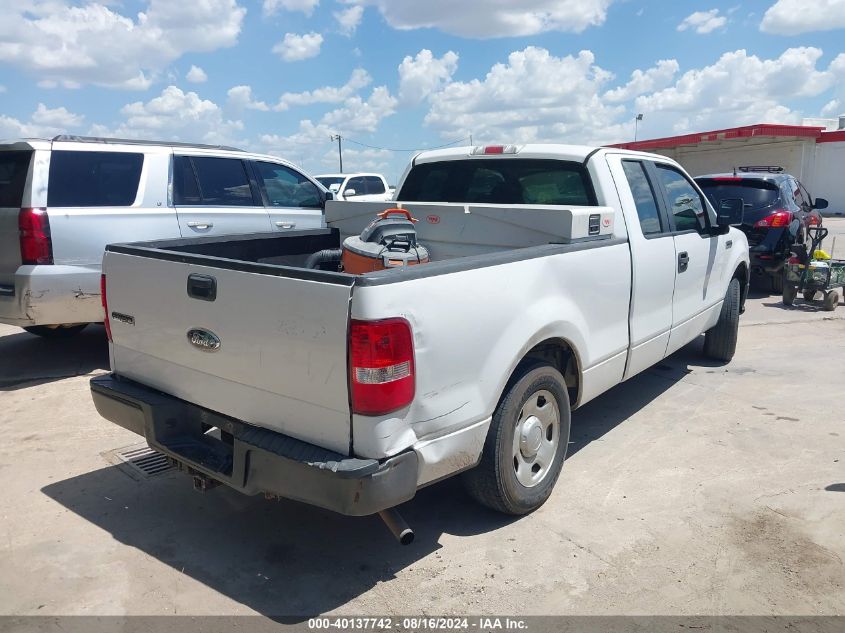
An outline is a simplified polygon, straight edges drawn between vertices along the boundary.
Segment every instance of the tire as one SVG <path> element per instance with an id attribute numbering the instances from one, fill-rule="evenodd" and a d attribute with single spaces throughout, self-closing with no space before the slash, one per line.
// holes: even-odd
<path id="1" fill-rule="evenodd" d="M 782 294 L 782 300 L 784 305 L 788 306 L 792 306 L 797 296 L 797 288 L 791 285 L 785 285 Z"/>
<path id="2" fill-rule="evenodd" d="M 814 300 L 816 294 L 815 290 L 811 291 L 807 290 L 809 291 L 804 291 L 802 295 L 805 301 L 810 302 Z"/>
<path id="3" fill-rule="evenodd" d="M 771 277 L 771 286 L 773 292 L 779 294 L 783 292 L 784 286 L 784 279 L 783 272 L 779 274 L 773 274 Z"/>
<path id="4" fill-rule="evenodd" d="M 728 363 L 733 357 L 735 353 L 738 335 L 740 304 L 740 287 L 739 280 L 735 278 L 730 281 L 717 324 L 705 333 L 704 353 L 707 357 Z"/>
<path id="5" fill-rule="evenodd" d="M 832 312 L 838 307 L 840 296 L 838 290 L 831 290 L 825 294 L 824 301 L 823 310 Z"/>
<path id="6" fill-rule="evenodd" d="M 548 499 L 560 474 L 568 446 L 570 426 L 570 405 L 565 381 L 559 371 L 549 364 L 538 362 L 525 366 L 512 380 L 494 413 L 478 466 L 462 475 L 464 484 L 470 496 L 484 506 L 508 515 L 524 515 L 537 509 Z"/>
<path id="7" fill-rule="evenodd" d="M 88 324 L 77 324 L 75 325 L 41 326 L 35 326 L 25 327 L 24 330 L 32 334 L 48 339 L 64 339 L 73 337 L 86 328 Z"/>

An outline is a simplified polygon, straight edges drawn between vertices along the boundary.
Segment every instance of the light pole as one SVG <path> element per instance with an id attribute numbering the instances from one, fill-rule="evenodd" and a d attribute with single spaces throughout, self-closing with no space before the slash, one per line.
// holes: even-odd
<path id="1" fill-rule="evenodd" d="M 332 141 L 337 140 L 338 144 L 339 162 L 339 171 L 342 175 L 343 171 L 342 152 L 342 137 L 339 133 L 330 137 Z"/>
<path id="2" fill-rule="evenodd" d="M 638 113 L 635 118 L 635 125 L 634 142 L 638 141 L 637 140 L 638 130 L 638 123 L 643 120 L 643 115 L 642 113 Z"/>

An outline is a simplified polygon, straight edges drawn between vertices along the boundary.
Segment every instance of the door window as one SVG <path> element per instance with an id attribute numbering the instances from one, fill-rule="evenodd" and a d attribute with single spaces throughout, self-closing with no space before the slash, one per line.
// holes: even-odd
<path id="1" fill-rule="evenodd" d="M 694 230 L 701 234 L 708 234 L 709 220 L 705 202 L 689 180 L 675 168 L 661 164 L 656 164 L 656 170 L 661 181 L 666 195 L 666 201 L 671 214 L 674 218 L 675 228 L 678 231 Z"/>
<path id="2" fill-rule="evenodd" d="M 257 206 L 243 160 L 214 157 L 176 157 L 174 164 L 174 194 L 175 204 L 201 204 L 205 206 Z M 196 178 L 191 179 L 190 165 Z"/>
<path id="3" fill-rule="evenodd" d="M 305 176 L 283 165 L 265 162 L 255 162 L 260 185 L 265 189 L 269 207 L 308 208 L 320 208 L 322 201 L 319 188 Z"/>
<path id="4" fill-rule="evenodd" d="M 647 236 L 663 233 L 664 229 L 657 202 L 657 198 L 649 180 L 644 166 L 641 162 L 624 160 L 622 165 L 632 193 L 643 234 Z"/>
<path id="5" fill-rule="evenodd" d="M 130 206 L 135 202 L 144 158 L 142 153 L 71 151 L 52 151 L 50 161 L 48 192 L 48 207 L 87 207 Z"/>
<path id="6" fill-rule="evenodd" d="M 350 178 L 346 186 L 346 188 L 343 194 L 345 196 L 350 195 L 348 190 L 354 190 L 354 196 L 365 195 L 366 193 L 366 186 L 365 181 L 363 177 L 356 177 L 354 178 Z"/>

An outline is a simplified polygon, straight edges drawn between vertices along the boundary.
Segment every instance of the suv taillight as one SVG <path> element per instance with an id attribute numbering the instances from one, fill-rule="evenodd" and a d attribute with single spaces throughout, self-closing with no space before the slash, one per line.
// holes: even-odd
<path id="1" fill-rule="evenodd" d="M 793 215 L 792 213 L 786 210 L 779 210 L 759 220 L 754 224 L 754 228 L 773 228 L 786 227 L 791 223 Z"/>
<path id="2" fill-rule="evenodd" d="M 53 264 L 53 256 L 49 220 L 46 209 L 40 208 L 22 208 L 19 213 L 19 225 L 21 260 L 24 265 Z"/>
<path id="3" fill-rule="evenodd" d="M 100 286 L 101 290 L 101 301 L 104 312 L 104 324 L 108 341 L 112 342 L 112 334 L 110 326 L 109 312 L 108 308 L 106 275 L 102 273 Z"/>
<path id="4" fill-rule="evenodd" d="M 364 415 L 381 415 L 401 409 L 412 402 L 415 392 L 415 376 L 413 338 L 410 323 L 401 317 L 383 320 L 373 321 L 352 320 L 350 329 L 349 350 L 351 403 L 353 412 Z"/>

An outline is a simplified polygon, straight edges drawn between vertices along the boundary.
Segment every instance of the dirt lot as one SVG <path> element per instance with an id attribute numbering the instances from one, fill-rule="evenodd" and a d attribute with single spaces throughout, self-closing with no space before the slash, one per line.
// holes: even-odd
<path id="1" fill-rule="evenodd" d="M 99 418 L 88 394 L 88 378 L 108 368 L 103 328 L 91 327 L 73 342 L 49 343 L 11 327 L 0 326 L 0 482 L 0 614 L 235 614 L 304 615 L 331 611 L 348 614 L 499 613 L 536 614 L 845 614 L 845 305 L 832 315 L 801 303 L 787 310 L 775 296 L 754 296 L 743 319 L 738 354 L 725 368 L 701 360 L 697 341 L 658 366 L 607 393 L 575 414 L 569 459 L 553 497 L 540 511 L 520 519 L 504 518 L 473 505 L 454 481 L 427 488 L 401 509 L 418 534 L 413 546 L 399 547 L 377 518 L 346 518 L 291 502 L 270 502 L 220 489 L 204 494 L 194 493 L 188 479 L 171 471 L 146 479 L 116 464 L 112 451 L 138 443 L 139 438 Z M 844 235 L 845 219 L 829 222 Z"/>

